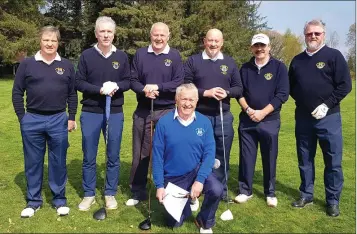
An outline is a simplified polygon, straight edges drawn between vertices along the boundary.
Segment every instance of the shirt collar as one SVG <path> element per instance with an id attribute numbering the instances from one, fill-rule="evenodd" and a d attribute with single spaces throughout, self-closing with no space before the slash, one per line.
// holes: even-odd
<path id="1" fill-rule="evenodd" d="M 98 44 L 97 42 L 94 46 L 94 47 L 102 56 L 106 58 L 110 56 L 112 53 L 116 52 L 117 49 L 112 43 L 111 48 L 108 54 L 107 55 L 103 55 L 105 54 L 99 49 Z"/>
<path id="2" fill-rule="evenodd" d="M 179 118 L 181 118 L 178 113 L 177 107 L 176 109 L 175 107 L 174 119 Z M 189 119 L 193 119 L 191 118 L 196 119 L 196 117 L 195 110 L 192 115 Z"/>
<path id="3" fill-rule="evenodd" d="M 313 52 L 308 52 L 306 48 L 305 51 L 307 54 L 307 55 L 312 56 L 315 54 L 325 46 L 325 44 L 323 44 L 319 49 Z"/>
<path id="4" fill-rule="evenodd" d="M 148 46 L 148 53 L 154 53 L 157 55 L 162 54 L 168 54 L 170 50 L 170 48 L 168 44 L 166 45 L 163 51 L 157 54 L 156 52 L 154 52 L 154 51 L 151 44 Z"/>
<path id="5" fill-rule="evenodd" d="M 55 58 L 51 61 L 46 61 L 41 54 L 41 51 L 38 51 L 35 55 L 34 57 L 36 61 L 42 61 L 46 63 L 48 62 L 52 63 L 54 60 L 59 61 L 61 61 L 61 58 L 57 52 L 56 51 L 56 55 Z"/>
<path id="6" fill-rule="evenodd" d="M 213 61 L 217 61 L 215 60 L 219 59 L 223 60 L 224 58 L 223 54 L 220 52 L 218 53 L 216 57 L 212 58 L 209 57 L 205 50 L 202 52 L 202 57 L 204 60 L 208 60 L 209 59 Z"/>

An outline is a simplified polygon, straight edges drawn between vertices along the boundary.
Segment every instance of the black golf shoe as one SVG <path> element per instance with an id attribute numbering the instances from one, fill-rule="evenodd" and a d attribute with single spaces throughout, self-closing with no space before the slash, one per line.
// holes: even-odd
<path id="1" fill-rule="evenodd" d="M 298 208 L 302 208 L 308 205 L 312 205 L 313 203 L 312 199 L 310 199 L 300 198 L 300 199 L 292 203 L 292 206 Z"/>
<path id="2" fill-rule="evenodd" d="M 339 209 L 339 205 L 327 205 L 327 207 L 326 211 L 327 215 L 332 216 L 330 217 L 335 217 L 339 216 L 340 212 Z"/>

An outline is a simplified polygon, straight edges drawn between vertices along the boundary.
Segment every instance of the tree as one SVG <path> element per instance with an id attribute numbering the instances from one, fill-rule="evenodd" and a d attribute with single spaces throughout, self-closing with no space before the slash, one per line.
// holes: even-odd
<path id="1" fill-rule="evenodd" d="M 337 48 L 339 44 L 339 37 L 337 32 L 335 31 L 333 31 L 326 42 L 327 45 L 332 48 Z"/>
<path id="2" fill-rule="evenodd" d="M 356 25 L 355 23 L 350 26 L 349 31 L 347 35 L 347 40 L 345 44 L 349 47 L 349 49 L 347 55 L 347 61 L 349 69 L 350 69 L 351 76 L 354 80 L 356 77 Z"/>
<path id="3" fill-rule="evenodd" d="M 267 30 L 262 32 L 267 35 L 269 37 L 270 41 L 271 49 L 270 54 L 275 58 L 282 61 L 283 59 L 283 50 L 285 45 L 284 44 L 284 39 L 283 35 L 276 31 L 272 30 Z"/>

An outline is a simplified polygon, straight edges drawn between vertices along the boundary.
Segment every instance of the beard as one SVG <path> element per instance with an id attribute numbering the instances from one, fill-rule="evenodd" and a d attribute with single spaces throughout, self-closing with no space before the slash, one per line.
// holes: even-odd
<path id="1" fill-rule="evenodd" d="M 315 51 L 319 49 L 323 43 L 323 42 L 318 43 L 317 41 L 314 41 L 310 42 L 306 42 L 307 49 L 310 51 Z"/>

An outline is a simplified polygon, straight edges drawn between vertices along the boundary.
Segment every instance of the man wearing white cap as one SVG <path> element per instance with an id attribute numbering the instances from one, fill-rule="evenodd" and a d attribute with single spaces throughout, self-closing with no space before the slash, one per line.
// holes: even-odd
<path id="1" fill-rule="evenodd" d="M 271 207 L 276 207 L 278 202 L 275 193 L 276 169 L 276 163 L 278 151 L 278 135 L 280 128 L 280 111 L 283 103 L 287 101 L 289 94 L 289 83 L 287 69 L 283 63 L 270 56 L 270 41 L 268 36 L 264 34 L 258 34 L 253 36 L 250 49 L 253 55 L 249 62 L 243 64 L 240 73 L 242 79 L 243 91 L 242 96 L 237 99 L 242 108 L 238 130 L 239 136 L 240 153 L 239 168 L 239 194 L 234 200 L 239 203 L 243 203 L 252 198 L 252 187 L 255 164 L 257 155 L 258 143 L 260 144 L 260 148 L 263 167 L 264 189 L 267 205 Z"/>

